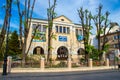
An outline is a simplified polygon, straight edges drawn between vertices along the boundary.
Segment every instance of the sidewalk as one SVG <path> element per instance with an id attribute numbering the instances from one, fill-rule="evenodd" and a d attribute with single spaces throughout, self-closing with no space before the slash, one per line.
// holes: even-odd
<path id="1" fill-rule="evenodd" d="M 33 72 L 62 72 L 75 71 L 84 71 L 97 70 L 101 70 L 114 69 L 115 67 L 115 66 L 111 66 L 109 67 L 105 66 L 102 66 L 98 67 L 91 67 L 93 68 L 89 67 L 84 67 L 70 68 L 45 68 L 44 70 L 39 68 L 12 68 L 11 73 L 23 73 L 28 72 L 26 73 Z M 0 73 L 2 73 L 2 68 L 0 68 Z M 116 68 L 117 68 L 118 67 L 116 67 Z"/>

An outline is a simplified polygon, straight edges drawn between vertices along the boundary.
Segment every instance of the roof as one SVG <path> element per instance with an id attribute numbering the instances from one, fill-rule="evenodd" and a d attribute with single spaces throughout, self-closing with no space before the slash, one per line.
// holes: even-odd
<path id="1" fill-rule="evenodd" d="M 106 36 L 118 34 L 120 33 L 118 30 L 118 32 L 114 32 L 106 34 Z M 105 35 L 103 35 L 99 37 L 101 37 L 101 38 Z"/>
<path id="2" fill-rule="evenodd" d="M 54 21 L 60 21 L 61 18 L 66 19 L 64 20 L 68 20 L 64 22 L 71 23 L 72 23 L 72 20 L 70 20 L 70 19 L 63 15 L 62 15 L 60 16 L 59 16 L 55 18 L 54 17 Z M 36 18 L 32 18 L 33 20 L 37 20 L 48 21 L 48 19 L 44 19 Z M 77 26 L 81 26 L 81 24 L 77 23 L 73 23 L 73 24 Z"/>

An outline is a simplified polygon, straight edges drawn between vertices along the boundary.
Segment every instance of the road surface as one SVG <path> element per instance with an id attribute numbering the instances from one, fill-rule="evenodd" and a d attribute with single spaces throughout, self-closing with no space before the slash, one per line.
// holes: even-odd
<path id="1" fill-rule="evenodd" d="M 9 74 L 6 76 L 4 76 L 0 75 L 0 80 L 120 80 L 120 71 L 116 70 L 101 70 L 103 71 L 97 70 L 99 71 L 90 71 L 78 72 L 80 71 L 76 72 L 63 72 L 51 73 L 53 72 L 43 73 L 44 72 L 40 73 L 39 72 L 37 73 L 13 73 Z"/>

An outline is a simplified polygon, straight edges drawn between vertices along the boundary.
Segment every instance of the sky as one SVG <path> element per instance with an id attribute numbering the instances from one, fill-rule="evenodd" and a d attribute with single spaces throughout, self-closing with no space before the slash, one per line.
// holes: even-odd
<path id="1" fill-rule="evenodd" d="M 103 14 L 107 11 L 111 12 L 110 13 L 110 16 L 109 17 L 110 21 L 114 22 L 118 22 L 116 23 L 120 24 L 120 7 L 119 3 L 120 5 L 120 0 L 57 0 L 57 4 L 55 10 L 55 11 L 57 14 L 57 16 L 63 15 L 70 19 L 70 21 L 71 19 L 73 23 L 77 23 L 80 24 L 80 18 L 79 18 L 77 10 L 81 7 L 84 7 L 82 8 L 87 9 L 93 13 L 91 14 L 97 14 L 97 11 L 96 13 L 99 4 L 102 4 L 103 6 L 102 12 Z M 36 0 L 35 7 L 34 6 L 34 11 L 33 18 L 43 19 L 47 19 L 47 12 L 48 4 L 48 0 Z M 12 9 L 11 24 L 10 30 L 18 30 L 19 22 L 18 14 L 17 10 L 16 6 L 17 7 L 15 4 L 13 4 Z M 5 8 L 4 10 L 3 5 L 5 5 L 5 0 L 0 0 L 0 27 L 3 23 L 5 14 Z M 24 0 L 19 0 L 22 1 L 21 4 L 22 7 L 24 7 L 24 3 L 23 5 Z"/>

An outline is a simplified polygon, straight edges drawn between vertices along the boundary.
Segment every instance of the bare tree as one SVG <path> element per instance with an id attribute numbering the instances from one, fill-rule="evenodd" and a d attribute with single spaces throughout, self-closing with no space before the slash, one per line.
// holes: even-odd
<path id="1" fill-rule="evenodd" d="M 32 4 L 31 5 L 31 0 L 26 0 L 24 1 L 24 5 L 25 5 L 23 10 L 21 13 L 20 10 L 21 12 L 20 8 L 21 10 L 20 6 L 20 2 L 21 1 L 17 0 L 17 4 L 19 15 L 20 20 L 19 25 L 20 29 L 19 27 L 20 31 L 20 37 L 21 41 L 20 39 L 22 46 L 22 48 L 23 60 L 22 58 L 23 62 L 22 61 L 23 65 L 24 68 L 25 64 L 25 60 L 27 53 L 25 53 L 29 51 L 26 51 L 26 48 L 28 36 L 30 28 L 31 20 L 33 12 L 34 7 L 36 0 L 33 0 Z M 23 30 L 24 28 L 23 33 L 25 35 L 22 35 L 22 25 L 24 25 L 24 27 Z M 24 36 L 24 43 L 22 44 L 22 36 Z"/>
<path id="2" fill-rule="evenodd" d="M 98 52 L 100 52 L 100 35 L 102 31 L 102 25 L 101 27 L 103 20 L 104 22 L 104 17 L 103 17 L 101 12 L 102 10 L 102 5 L 99 5 L 98 12 L 98 14 L 97 15 L 93 17 L 93 20 L 95 24 L 97 31 L 96 30 L 97 36 L 96 37 L 98 40 Z"/>
<path id="3" fill-rule="evenodd" d="M 20 6 L 20 2 L 21 1 L 17 0 L 17 5 L 19 16 L 19 28 L 20 38 L 19 36 L 20 40 L 19 39 L 20 43 L 20 48 L 22 49 L 23 42 L 22 39 L 22 31 L 23 33 L 22 28 L 23 30 L 22 24 L 24 13 L 24 11 L 21 11 Z"/>
<path id="4" fill-rule="evenodd" d="M 6 0 L 5 11 L 5 16 L 4 21 L 0 35 L 0 50 L 1 50 L 5 37 L 8 26 L 11 15 L 10 11 L 11 11 L 12 0 Z"/>
<path id="5" fill-rule="evenodd" d="M 102 7 L 104 7 L 100 4 L 98 8 L 98 14 L 93 17 L 93 20 L 97 30 L 96 33 L 97 33 L 96 37 L 98 40 L 98 47 L 99 57 L 100 61 L 102 58 L 103 52 L 107 44 L 108 40 L 106 40 L 106 36 L 109 32 L 114 26 L 116 24 L 111 23 L 108 18 L 110 13 L 107 11 L 104 16 L 102 13 Z M 102 46 L 100 45 L 101 41 L 101 34 L 103 34 L 103 42 Z M 109 29 L 107 32 L 107 27 Z"/>
<path id="6" fill-rule="evenodd" d="M 92 29 L 91 22 L 92 16 L 91 12 L 90 12 L 86 9 L 87 10 L 83 10 L 82 6 L 78 11 L 79 18 L 80 18 L 83 32 L 83 38 L 84 36 L 83 40 L 84 42 L 85 56 L 85 60 L 87 61 L 89 57 L 89 49 L 88 51 L 90 43 L 89 42 L 89 38 L 91 33 L 90 30 Z"/>

